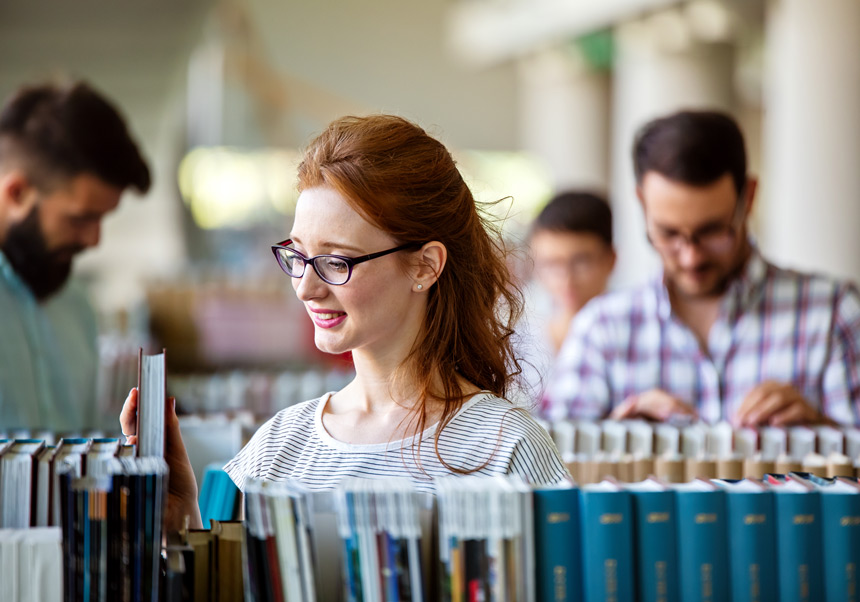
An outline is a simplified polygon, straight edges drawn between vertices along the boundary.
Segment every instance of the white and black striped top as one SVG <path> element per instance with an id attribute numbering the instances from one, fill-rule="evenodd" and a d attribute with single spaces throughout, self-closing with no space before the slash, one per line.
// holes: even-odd
<path id="1" fill-rule="evenodd" d="M 313 490 L 333 488 L 346 477 L 378 478 L 396 476 L 411 478 L 419 491 L 433 492 L 432 477 L 451 475 L 451 471 L 443 466 L 433 449 L 436 424 L 426 429 L 421 436 L 420 452 L 416 454 L 418 437 L 377 444 L 348 444 L 332 438 L 322 425 L 322 412 L 332 393 L 328 393 L 320 398 L 296 405 L 279 412 L 259 429 L 245 447 L 224 468 L 240 489 L 244 490 L 245 479 L 250 476 L 275 481 L 289 479 L 296 480 Z M 451 466 L 467 469 L 476 468 L 488 460 L 488 464 L 473 474 L 520 474 L 532 483 L 542 485 L 556 483 L 569 476 L 556 448 L 546 431 L 525 411 L 489 393 L 479 393 L 466 402 L 440 435 L 438 449 L 442 458 Z"/>

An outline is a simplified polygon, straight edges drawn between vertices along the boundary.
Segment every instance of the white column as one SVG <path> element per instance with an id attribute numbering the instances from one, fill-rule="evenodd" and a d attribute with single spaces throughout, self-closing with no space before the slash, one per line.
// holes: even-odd
<path id="1" fill-rule="evenodd" d="M 668 11 L 649 19 L 620 25 L 615 31 L 615 59 L 613 75 L 612 156 L 612 200 L 618 261 L 611 284 L 617 288 L 636 284 L 649 277 L 659 265 L 659 260 L 647 241 L 641 208 L 636 196 L 631 151 L 636 132 L 648 120 L 682 109 L 714 109 L 730 111 L 734 108 L 733 78 L 734 66 L 733 47 L 726 43 L 701 43 L 693 38 L 680 12 Z"/>
<path id="2" fill-rule="evenodd" d="M 766 43 L 767 75 L 765 93 L 764 151 L 767 176 L 762 246 L 771 259 L 789 267 L 823 272 L 860 281 L 860 108 L 860 3 L 856 0 L 828 0 L 816 2 L 805 0 L 780 0 L 769 4 Z"/>
<path id="3" fill-rule="evenodd" d="M 519 112 L 520 118 L 519 130 L 522 147 L 542 160 L 548 168 L 555 189 L 581 188 L 605 192 L 609 183 L 609 134 L 610 78 L 608 73 L 592 69 L 576 48 L 557 48 L 542 51 L 518 61 Z"/>

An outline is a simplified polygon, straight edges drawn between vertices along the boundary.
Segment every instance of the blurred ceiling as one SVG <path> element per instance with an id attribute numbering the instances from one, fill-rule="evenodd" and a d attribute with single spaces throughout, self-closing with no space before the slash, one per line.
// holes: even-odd
<path id="1" fill-rule="evenodd" d="M 112 97 L 129 113 L 155 120 L 160 116 L 153 106 L 161 107 L 173 78 L 184 74 L 188 55 L 199 36 L 205 14 L 213 4 L 213 0 L 148 0 L 144 2 L 118 2 L 107 0 L 0 0 L 0 97 L 4 98 L 23 83 L 40 81 L 52 77 L 85 75 L 88 81 Z M 154 121 L 137 125 L 144 128 L 156 125 Z"/>

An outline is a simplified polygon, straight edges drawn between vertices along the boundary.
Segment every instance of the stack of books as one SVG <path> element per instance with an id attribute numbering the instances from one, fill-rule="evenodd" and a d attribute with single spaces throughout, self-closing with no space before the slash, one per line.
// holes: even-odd
<path id="1" fill-rule="evenodd" d="M 384 480 L 349 479 L 343 482 L 338 499 L 339 534 L 343 542 L 347 602 L 357 602 L 361 600 L 377 600 L 387 602 L 406 600 L 421 602 L 425 597 L 420 552 L 421 531 L 417 496 L 409 480 L 392 478 Z"/>
<path id="2" fill-rule="evenodd" d="M 61 521 L 63 548 L 63 581 L 66 600 L 123 601 L 157 602 L 160 598 L 161 576 L 162 524 L 165 510 L 168 468 L 163 458 L 111 458 L 102 465 L 102 475 L 78 477 L 72 465 L 64 464 L 59 468 Z"/>
<path id="3" fill-rule="evenodd" d="M 245 493 L 246 527 L 246 553 L 248 564 L 248 590 L 252 600 L 296 602 L 316 599 L 314 579 L 314 559 L 311 549 L 311 527 L 307 491 L 295 484 L 289 483 L 273 483 L 255 479 L 248 481 Z"/>
<path id="4" fill-rule="evenodd" d="M 59 466 L 68 465 L 75 476 L 97 476 L 105 474 L 105 463 L 111 458 L 132 456 L 135 452 L 134 446 L 121 445 L 118 438 L 64 438 L 56 445 L 47 445 L 44 439 L 0 440 L 0 528 L 21 528 L 60 525 L 59 482 Z"/>
<path id="5" fill-rule="evenodd" d="M 581 484 L 596 483 L 609 476 L 623 482 L 638 482 L 653 474 L 670 482 L 686 482 L 696 478 L 740 479 L 746 477 L 760 478 L 767 473 L 809 472 L 821 477 L 857 476 L 860 465 L 860 430 L 853 428 L 837 428 L 828 426 L 748 429 L 737 429 L 725 422 L 712 425 L 697 423 L 681 426 L 648 423 L 644 421 L 563 421 L 545 423 L 575 481 Z"/>
<path id="6" fill-rule="evenodd" d="M 439 600 L 454 601 L 484 600 L 488 601 L 527 600 L 534 594 L 534 547 L 531 491 L 524 481 L 516 477 L 483 478 L 475 476 L 455 477 L 436 478 L 439 521 Z"/>
<path id="7" fill-rule="evenodd" d="M 165 581 L 163 602 L 239 602 L 258 598 L 244 595 L 248 581 L 246 573 L 248 565 L 245 559 L 245 524 L 240 521 L 221 521 L 212 519 L 209 529 L 184 529 L 179 532 L 167 534 L 167 544 L 164 550 L 164 567 Z"/>

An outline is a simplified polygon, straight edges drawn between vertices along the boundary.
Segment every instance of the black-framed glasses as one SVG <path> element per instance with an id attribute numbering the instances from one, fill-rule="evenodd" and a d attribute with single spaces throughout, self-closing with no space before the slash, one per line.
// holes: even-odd
<path id="1" fill-rule="evenodd" d="M 347 283 L 351 277 L 353 269 L 358 264 L 403 250 L 410 248 L 420 248 L 422 243 L 408 243 L 386 250 L 357 257 L 351 257 L 329 254 L 317 255 L 309 258 L 289 246 L 293 243 L 291 238 L 271 246 L 277 261 L 282 270 L 288 275 L 294 278 L 300 278 L 304 275 L 307 264 L 311 265 L 318 276 L 325 282 L 332 285 L 342 285 Z"/>
<path id="2" fill-rule="evenodd" d="M 717 224 L 705 227 L 688 235 L 677 232 L 659 232 L 653 233 L 649 230 L 647 234 L 648 239 L 657 250 L 672 255 L 678 255 L 687 246 L 694 246 L 711 255 L 720 255 L 730 251 L 736 240 L 738 229 L 744 215 L 743 208 L 747 205 L 743 202 L 744 196 L 742 195 L 736 205 L 731 220 L 728 224 Z"/>

